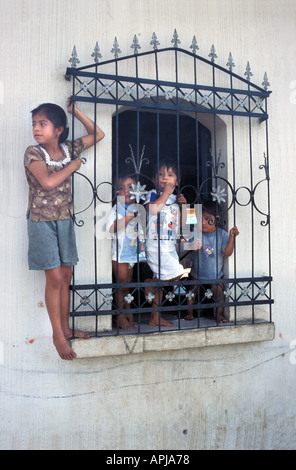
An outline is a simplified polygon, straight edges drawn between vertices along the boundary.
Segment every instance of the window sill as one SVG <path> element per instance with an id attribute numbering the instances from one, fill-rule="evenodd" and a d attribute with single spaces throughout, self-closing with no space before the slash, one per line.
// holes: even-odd
<path id="1" fill-rule="evenodd" d="M 221 326 L 209 328 L 202 328 L 194 330 L 165 332 L 159 333 L 135 335 L 137 334 L 89 338 L 88 340 L 76 339 L 72 341 L 72 347 L 76 354 L 78 359 L 127 355 L 185 349 L 248 343 L 255 342 L 270 341 L 274 339 L 275 333 L 275 328 L 274 323 L 259 323 L 247 325 Z"/>

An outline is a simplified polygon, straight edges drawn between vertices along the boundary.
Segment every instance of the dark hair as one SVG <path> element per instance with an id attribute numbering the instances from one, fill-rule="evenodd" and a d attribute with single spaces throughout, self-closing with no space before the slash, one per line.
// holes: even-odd
<path id="1" fill-rule="evenodd" d="M 52 122 L 55 128 L 62 127 L 64 128 L 62 132 L 59 137 L 59 143 L 63 143 L 67 138 L 69 133 L 69 129 L 67 121 L 67 117 L 65 111 L 59 106 L 55 104 L 49 103 L 43 103 L 33 110 L 31 111 L 32 117 L 38 113 L 43 112 L 46 116 L 48 120 Z"/>
<path id="2" fill-rule="evenodd" d="M 217 218 L 219 219 L 219 205 L 216 201 L 210 200 L 203 202 L 202 209 L 202 213 L 206 213 L 205 212 L 213 215 Z"/>
<path id="3" fill-rule="evenodd" d="M 120 180 L 123 181 L 129 178 L 135 181 L 137 181 L 137 178 L 135 173 L 131 174 L 126 171 L 127 172 L 123 172 L 119 173 L 118 178 L 118 183 Z"/>
<path id="4" fill-rule="evenodd" d="M 164 167 L 164 168 L 168 169 L 166 170 L 172 169 L 175 174 L 177 175 L 177 179 L 179 180 L 178 170 L 177 163 L 172 159 L 166 158 L 159 160 L 159 163 L 158 167 L 157 164 L 154 169 L 154 175 L 157 175 L 159 170 Z"/>

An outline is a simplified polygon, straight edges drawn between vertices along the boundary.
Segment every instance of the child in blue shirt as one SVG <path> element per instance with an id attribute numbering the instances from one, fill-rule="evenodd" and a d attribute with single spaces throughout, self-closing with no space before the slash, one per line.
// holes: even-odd
<path id="1" fill-rule="evenodd" d="M 223 278 L 223 269 L 224 257 L 228 257 L 232 255 L 234 248 L 234 242 L 235 238 L 239 233 L 237 227 L 233 227 L 228 234 L 226 231 L 216 226 L 215 207 L 212 208 L 208 205 L 202 209 L 202 242 L 200 242 L 196 251 L 193 257 L 191 272 L 191 276 L 193 280 L 201 279 L 210 280 Z M 224 302 L 223 288 L 219 285 L 213 284 L 211 288 L 213 292 L 216 302 Z M 218 307 L 217 319 L 220 324 L 228 321 L 223 315 L 223 307 Z M 185 318 L 187 320 L 193 320 L 193 312 L 189 309 L 188 314 Z M 188 305 L 193 305 L 196 294 L 196 288 L 193 293 L 194 297 L 188 300 Z"/>
<path id="2" fill-rule="evenodd" d="M 144 232 L 141 222 L 141 217 L 137 217 L 139 206 L 133 205 L 132 195 L 130 192 L 136 184 L 136 178 L 121 176 L 118 181 L 119 185 L 119 198 L 117 198 L 117 202 L 113 207 L 106 225 L 109 232 L 117 235 L 112 239 L 112 268 L 114 277 L 118 283 L 129 283 L 132 281 L 133 269 L 135 263 L 146 260 Z M 117 308 L 121 309 L 126 308 L 130 308 L 130 303 L 126 300 L 129 293 L 129 288 L 119 288 L 117 296 Z M 133 318 L 132 314 L 119 314 L 119 327 L 122 329 L 130 329 L 134 328 Z"/>

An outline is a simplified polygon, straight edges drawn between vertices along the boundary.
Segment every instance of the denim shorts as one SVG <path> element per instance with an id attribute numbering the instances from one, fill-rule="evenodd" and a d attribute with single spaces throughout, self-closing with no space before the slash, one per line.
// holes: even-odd
<path id="1" fill-rule="evenodd" d="M 40 221 L 34 223 L 31 219 L 31 214 L 30 214 L 27 222 L 29 243 L 28 254 L 28 262 L 30 270 L 47 270 L 56 268 L 62 266 L 73 266 L 77 264 L 78 260 L 78 256 L 75 236 L 73 219 L 70 217 L 69 219 L 46 222 Z"/>

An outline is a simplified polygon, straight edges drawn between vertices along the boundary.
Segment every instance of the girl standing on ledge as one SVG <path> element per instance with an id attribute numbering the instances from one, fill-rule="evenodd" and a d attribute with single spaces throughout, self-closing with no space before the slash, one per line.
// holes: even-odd
<path id="1" fill-rule="evenodd" d="M 65 360 L 73 360 L 76 356 L 68 341 L 72 336 L 72 331 L 69 325 L 70 292 L 69 288 L 72 276 L 72 267 L 77 264 L 78 260 L 73 221 L 73 205 L 71 191 L 71 175 L 81 167 L 81 161 L 79 157 L 83 150 L 92 146 L 104 138 L 104 132 L 97 126 L 72 103 L 70 96 L 67 106 L 68 112 L 76 117 L 85 127 L 87 134 L 75 140 L 72 149 L 72 142 L 66 140 L 69 132 L 66 113 L 60 106 L 50 103 L 42 104 L 32 111 L 33 136 L 38 145 L 28 147 L 25 152 L 24 163 L 26 176 L 29 187 L 29 198 L 27 216 L 29 244 L 28 259 L 30 270 L 44 270 L 46 278 L 45 295 L 45 300 L 53 331 L 53 342 L 61 358 Z M 75 330 L 74 337 L 83 338 L 90 338 L 87 333 Z"/>

